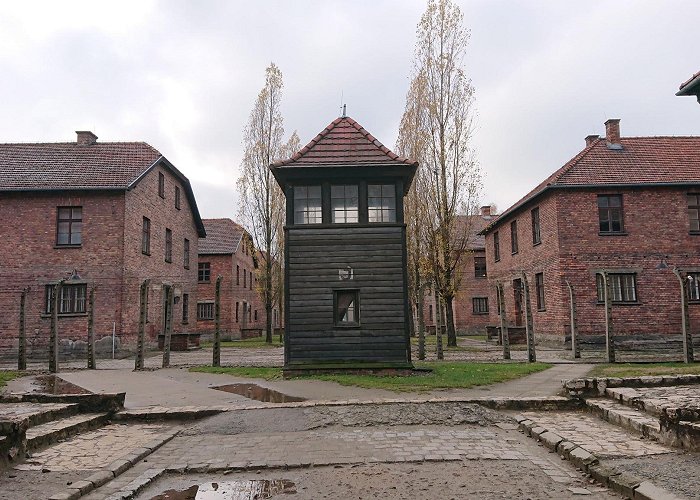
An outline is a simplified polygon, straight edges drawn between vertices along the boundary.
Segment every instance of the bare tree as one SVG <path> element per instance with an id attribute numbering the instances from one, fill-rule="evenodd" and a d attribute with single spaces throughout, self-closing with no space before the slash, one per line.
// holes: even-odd
<path id="1" fill-rule="evenodd" d="M 414 80 L 424 87 L 413 95 L 420 95 L 418 104 L 421 108 L 420 134 L 424 137 L 425 149 L 421 168 L 426 169 L 431 181 L 427 199 L 430 213 L 433 218 L 431 240 L 437 247 L 433 255 L 434 283 L 445 304 L 449 346 L 456 346 L 456 334 L 453 311 L 453 301 L 458 288 L 460 275 L 458 269 L 463 256 L 467 253 L 470 229 L 469 218 L 464 218 L 458 223 L 458 214 L 474 213 L 481 187 L 481 173 L 470 145 L 473 129 L 474 109 L 474 89 L 463 68 L 463 61 L 469 38 L 469 32 L 463 25 L 463 16 L 459 8 L 449 0 L 430 0 L 417 28 L 417 39 L 414 58 Z"/>
<path id="2" fill-rule="evenodd" d="M 287 150 L 283 142 L 284 130 L 280 108 L 283 84 L 282 73 L 273 62 L 266 70 L 265 85 L 258 95 L 251 112 L 244 133 L 244 155 L 241 166 L 242 171 L 237 183 L 241 201 L 239 216 L 251 235 L 255 245 L 260 251 L 261 264 L 258 268 L 258 291 L 262 297 L 266 313 L 266 342 L 272 343 L 272 313 L 277 285 L 274 276 L 275 263 L 282 260 L 282 248 L 279 237 L 284 215 L 284 196 L 270 172 L 269 165 L 285 156 Z"/>
<path id="3" fill-rule="evenodd" d="M 425 324 L 424 309 L 426 289 L 431 280 L 428 249 L 428 238 L 431 220 L 428 212 L 427 195 L 430 185 L 430 179 L 426 175 L 427 170 L 419 166 L 408 194 L 404 200 L 404 209 L 407 228 L 407 246 L 409 289 L 411 304 L 417 324 L 418 336 L 418 359 L 425 360 Z M 425 114 L 423 105 L 425 85 L 419 74 L 412 81 L 407 96 L 406 107 L 400 123 L 399 134 L 396 144 L 396 153 L 417 161 L 422 164 L 425 152 L 424 118 Z M 415 325 L 412 323 L 413 329 L 415 334 Z"/>

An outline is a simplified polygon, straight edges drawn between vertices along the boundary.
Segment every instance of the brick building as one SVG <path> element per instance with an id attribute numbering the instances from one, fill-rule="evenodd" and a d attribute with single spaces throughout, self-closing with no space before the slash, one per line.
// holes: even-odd
<path id="1" fill-rule="evenodd" d="M 691 323 L 697 325 L 700 318 L 700 227 L 700 137 L 620 137 L 619 120 L 607 120 L 606 137 L 588 136 L 583 150 L 485 228 L 487 264 L 489 275 L 491 304 L 496 304 L 495 283 L 503 282 L 507 317 L 510 325 L 524 325 L 521 272 L 525 273 L 529 284 L 534 327 L 537 336 L 562 341 L 569 330 L 569 295 L 566 279 L 575 290 L 579 332 L 583 334 L 605 333 L 605 317 L 601 271 L 608 272 L 612 285 L 613 318 L 615 334 L 681 333 L 680 285 L 671 269 L 675 267 L 689 274 L 691 286 Z M 498 324 L 498 309 L 491 307 L 491 324 Z"/>
<path id="2" fill-rule="evenodd" d="M 214 333 L 214 315 L 215 285 L 217 276 L 222 275 L 221 294 L 221 330 L 223 338 L 239 338 L 260 333 L 265 327 L 265 309 L 257 289 L 256 269 L 258 260 L 250 234 L 242 227 L 230 219 L 204 219 L 207 236 L 199 240 L 197 319 L 197 332 L 204 334 Z M 278 308 L 273 308 L 273 327 L 278 327 L 280 318 Z"/>
<path id="3" fill-rule="evenodd" d="M 467 235 L 466 250 L 461 259 L 459 270 L 459 285 L 457 293 L 453 301 L 453 310 L 456 332 L 461 335 L 485 334 L 487 326 L 491 324 L 490 309 L 495 303 L 490 301 L 485 248 L 485 237 L 480 233 L 495 217 L 491 212 L 491 206 L 482 206 L 478 215 L 458 216 L 457 223 L 461 228 L 458 233 Z M 435 325 L 435 302 L 433 292 L 426 298 L 424 310 L 426 325 L 431 327 Z"/>
<path id="4" fill-rule="evenodd" d="M 87 328 L 87 295 L 95 288 L 95 338 L 106 340 L 111 352 L 113 330 L 118 343 L 133 344 L 138 330 L 140 282 L 150 278 L 147 333 L 151 342 L 163 330 L 164 288 L 174 286 L 176 304 L 173 310 L 173 332 L 186 332 L 190 328 L 197 283 L 196 261 L 198 240 L 205 232 L 188 179 L 154 148 L 143 142 L 99 142 L 92 132 L 78 132 L 75 143 L 0 144 L 0 213 L 2 217 L 0 245 L 0 353 L 7 355 L 17 347 L 20 295 L 27 288 L 26 329 L 29 349 L 43 354 L 48 341 L 50 326 L 50 287 L 61 279 L 66 280 L 60 294 L 58 327 L 62 354 L 78 354 L 84 350 Z"/>

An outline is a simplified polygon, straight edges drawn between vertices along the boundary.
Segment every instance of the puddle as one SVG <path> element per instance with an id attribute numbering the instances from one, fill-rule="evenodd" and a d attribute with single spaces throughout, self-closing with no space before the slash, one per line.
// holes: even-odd
<path id="1" fill-rule="evenodd" d="M 183 490 L 171 489 L 152 497 L 151 500 L 254 500 L 267 499 L 279 494 L 293 494 L 297 492 L 294 482 L 287 480 L 250 480 L 248 481 L 231 481 L 206 483 L 195 485 Z"/>
<path id="2" fill-rule="evenodd" d="M 36 377 L 32 383 L 31 392 L 56 395 L 77 394 L 91 394 L 91 392 L 81 387 L 66 381 L 59 377 L 54 375 L 42 375 Z"/>
<path id="3" fill-rule="evenodd" d="M 250 399 L 265 402 L 275 403 L 298 402 L 305 401 L 305 398 L 295 397 L 291 396 L 266 388 L 253 384 L 229 384 L 227 385 L 212 387 L 214 389 L 240 395 Z"/>

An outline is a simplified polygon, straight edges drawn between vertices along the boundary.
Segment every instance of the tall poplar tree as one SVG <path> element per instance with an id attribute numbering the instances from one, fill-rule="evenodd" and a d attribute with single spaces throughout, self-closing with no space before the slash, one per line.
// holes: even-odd
<path id="1" fill-rule="evenodd" d="M 241 166 L 241 175 L 237 182 L 240 198 L 239 216 L 253 238 L 256 247 L 260 250 L 259 257 L 261 262 L 258 268 L 258 291 L 262 298 L 266 313 L 266 342 L 272 343 L 272 311 L 276 297 L 280 289 L 279 265 L 282 260 L 283 249 L 280 237 L 284 214 L 284 196 L 272 175 L 269 166 L 287 155 L 289 145 L 283 142 L 284 130 L 280 107 L 283 87 L 282 72 L 272 62 L 266 70 L 265 85 L 258 95 L 249 117 L 248 123 L 244 131 L 244 154 Z"/>
<path id="2" fill-rule="evenodd" d="M 464 59 L 470 34 L 463 24 L 463 13 L 451 0 L 430 0 L 417 28 L 417 38 L 414 56 L 414 74 L 412 85 L 419 87 L 408 93 L 406 109 L 418 107 L 421 118 L 414 133 L 419 135 L 424 146 L 421 167 L 429 179 L 429 189 L 425 198 L 430 216 L 430 242 L 437 246 L 431 253 L 434 285 L 444 301 L 449 346 L 456 346 L 456 334 L 453 310 L 453 301 L 459 285 L 460 275 L 458 268 L 467 251 L 470 230 L 469 223 L 458 223 L 457 215 L 474 213 L 481 187 L 481 173 L 470 144 L 473 130 L 474 109 L 474 89 L 464 70 Z"/>

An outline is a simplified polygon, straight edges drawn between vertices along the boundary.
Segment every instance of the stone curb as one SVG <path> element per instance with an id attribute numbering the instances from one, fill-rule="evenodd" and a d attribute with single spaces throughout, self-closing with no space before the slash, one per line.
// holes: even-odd
<path id="1" fill-rule="evenodd" d="M 517 415 L 513 418 L 518 422 L 519 428 L 524 434 L 538 440 L 549 449 L 556 452 L 582 470 L 588 473 L 598 482 L 634 500 L 681 500 L 669 492 L 654 485 L 648 481 L 644 481 L 630 474 L 618 471 L 614 468 L 600 464 L 598 458 L 579 445 L 564 439 L 552 432 L 545 429 L 521 415 Z"/>
<path id="2" fill-rule="evenodd" d="M 503 397 L 495 398 L 477 398 L 443 397 L 423 399 L 409 398 L 404 398 L 369 400 L 354 399 L 333 401 L 322 400 L 284 403 L 274 403 L 243 406 L 212 406 L 150 407 L 139 409 L 124 410 L 114 415 L 113 420 L 179 420 L 203 418 L 225 412 L 236 411 L 261 410 L 276 408 L 302 408 L 347 406 L 405 404 L 456 403 L 477 404 L 491 409 L 502 410 L 560 410 L 577 409 L 581 406 L 580 402 L 566 397 L 558 396 L 548 397 L 512 398 Z"/>
<path id="3" fill-rule="evenodd" d="M 619 378 L 615 377 L 600 377 L 563 380 L 562 383 L 565 393 L 574 398 L 580 398 L 594 395 L 605 396 L 606 388 L 614 388 L 625 387 L 632 388 L 700 384 L 700 375 L 690 374 L 683 374 L 681 375 L 647 376 Z"/>
<path id="4" fill-rule="evenodd" d="M 66 490 L 55 494 L 48 499 L 51 500 L 74 500 L 102 486 L 118 476 L 139 462 L 175 437 L 179 431 L 167 431 L 163 437 L 156 438 L 145 444 L 142 448 L 138 448 L 130 453 L 114 461 L 106 467 L 95 472 L 83 480 L 72 483 Z"/>

